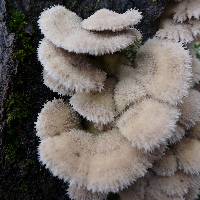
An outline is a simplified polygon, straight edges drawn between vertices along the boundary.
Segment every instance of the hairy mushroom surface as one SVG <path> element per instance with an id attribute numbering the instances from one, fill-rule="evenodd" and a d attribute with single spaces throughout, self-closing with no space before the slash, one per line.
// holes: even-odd
<path id="1" fill-rule="evenodd" d="M 175 5 L 173 9 L 174 13 L 173 19 L 178 22 L 182 23 L 187 20 L 196 19 L 200 19 L 200 1 L 198 0 L 185 0 Z"/>
<path id="2" fill-rule="evenodd" d="M 78 128 L 80 122 L 78 117 L 68 104 L 67 104 L 61 99 L 54 99 L 54 100 L 47 102 L 43 107 L 41 111 L 38 116 L 37 121 L 35 124 L 36 126 L 37 136 L 38 136 L 42 139 L 49 137 L 54 137 L 52 136 L 58 135 L 64 131 L 67 131 L 73 128 Z"/>
<path id="3" fill-rule="evenodd" d="M 120 50 L 125 48 L 134 43 L 136 40 L 141 38 L 141 34 L 136 29 L 113 33 L 114 32 L 108 33 L 93 33 L 82 28 L 81 25 L 82 19 L 74 13 L 62 6 L 55 6 L 51 8 L 43 11 L 38 22 L 42 33 L 44 34 L 44 36 L 57 46 L 65 49 L 70 52 L 81 53 L 87 53 L 93 55 L 101 55 L 106 54 L 113 53 Z"/>
<path id="4" fill-rule="evenodd" d="M 40 44 L 38 51 L 38 57 L 45 70 L 47 71 L 49 75 L 53 76 L 56 80 L 60 81 L 65 88 L 65 89 L 77 92 L 87 91 L 85 92 L 94 91 L 102 91 L 106 77 L 106 73 L 94 67 L 93 65 L 87 57 L 74 54 L 68 52 L 60 48 L 58 48 L 46 39 L 43 39 Z"/>
<path id="5" fill-rule="evenodd" d="M 105 124 L 109 123 L 113 121 L 115 116 L 115 106 L 113 96 L 113 91 L 115 83 L 116 82 L 112 79 L 108 79 L 105 83 L 105 87 L 103 91 L 99 93 L 98 92 L 85 94 L 86 93 L 77 93 L 73 95 L 70 99 L 70 104 L 72 105 L 73 109 L 77 111 L 77 112 L 88 120 L 98 124 Z"/>
<path id="6" fill-rule="evenodd" d="M 113 192 L 117 192 L 128 186 L 138 178 L 144 176 L 150 166 L 151 167 L 148 156 L 130 145 L 128 141 L 119 133 L 117 129 L 113 129 L 97 136 L 95 136 L 82 130 L 72 129 L 72 130 L 46 139 L 41 141 L 39 148 L 39 156 L 42 163 L 46 165 L 54 175 L 67 181 L 70 181 L 93 192 L 100 192 L 104 193 Z"/>
<path id="7" fill-rule="evenodd" d="M 72 92 L 69 88 L 64 87 L 66 86 L 61 83 L 63 82 L 61 82 L 57 79 L 54 78 L 54 76 L 50 75 L 44 68 L 43 73 L 43 81 L 46 86 L 50 88 L 53 92 L 57 92 L 60 95 L 71 95 L 73 94 L 73 90 Z"/>
<path id="8" fill-rule="evenodd" d="M 168 39 L 177 42 L 189 43 L 193 41 L 200 33 L 199 28 L 199 23 L 194 20 L 188 22 L 183 24 L 174 22 L 172 19 L 165 19 L 164 21 L 163 19 L 160 29 L 157 31 L 156 36 L 157 38 L 162 39 Z"/>
<path id="9" fill-rule="evenodd" d="M 180 123 L 187 129 L 191 128 L 192 127 L 196 124 L 196 122 L 200 121 L 200 92 L 194 89 L 191 89 L 188 96 L 184 98 L 183 103 L 181 106 L 181 112 Z"/>
<path id="10" fill-rule="evenodd" d="M 192 65 L 191 57 L 188 50 L 184 49 L 181 44 L 170 41 L 162 41 L 154 39 L 149 40 L 138 50 L 135 61 L 137 66 L 137 77 L 141 82 L 143 84 L 149 95 L 156 99 L 175 105 L 181 101 L 183 97 L 187 95 L 191 84 L 192 78 L 192 72 L 191 63 Z"/>
<path id="11" fill-rule="evenodd" d="M 147 93 L 144 87 L 140 82 L 135 79 L 134 80 L 134 75 L 132 78 L 129 73 L 127 76 L 124 76 L 123 74 L 123 78 L 120 77 L 121 79 L 116 85 L 114 92 L 114 98 L 116 106 L 116 108 L 118 112 L 122 112 L 125 108 L 131 104 L 135 103 L 145 97 Z"/>
<path id="12" fill-rule="evenodd" d="M 91 31 L 114 31 L 112 32 L 128 29 L 139 23 L 142 18 L 142 17 L 141 13 L 137 10 L 133 9 L 128 10 L 124 13 L 120 14 L 105 8 L 97 11 L 92 15 L 86 19 L 82 21 L 82 23 L 81 24 L 84 29 Z M 106 18 L 106 22 L 105 20 Z"/>
<path id="13" fill-rule="evenodd" d="M 171 150 L 168 150 L 164 156 L 164 159 L 161 158 L 161 159 L 154 164 L 153 169 L 153 170 L 157 175 L 162 176 L 171 176 L 175 174 L 178 169 L 177 160 L 174 154 Z"/>
<path id="14" fill-rule="evenodd" d="M 67 191 L 67 193 L 69 196 L 71 200 L 106 200 L 106 196 L 108 195 L 101 193 L 93 193 L 90 191 L 89 191 L 84 187 L 77 186 L 76 184 L 70 183 L 69 187 Z"/>
<path id="15" fill-rule="evenodd" d="M 132 146 L 136 147 L 140 149 L 144 149 L 146 151 L 151 151 L 155 148 L 160 146 L 161 144 L 166 143 L 167 139 L 171 137 L 175 128 L 177 120 L 179 116 L 179 113 L 177 109 L 166 104 L 161 103 L 151 99 L 146 99 L 134 105 L 121 115 L 117 122 L 117 126 L 122 134 L 131 142 Z"/>
<path id="16" fill-rule="evenodd" d="M 175 154 L 178 160 L 179 168 L 183 170 L 185 172 L 191 174 L 199 174 L 200 172 L 200 154 L 198 153 L 200 148 L 200 141 L 195 139 L 185 138 L 184 140 L 179 143 L 176 147 L 176 154 Z"/>

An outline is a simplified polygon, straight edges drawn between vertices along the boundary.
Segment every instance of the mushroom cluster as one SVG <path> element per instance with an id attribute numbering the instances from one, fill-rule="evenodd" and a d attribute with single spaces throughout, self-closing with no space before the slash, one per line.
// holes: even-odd
<path id="1" fill-rule="evenodd" d="M 193 76 L 188 95 L 183 98 L 182 104 L 179 105 L 181 115 L 177 123 L 176 130 L 174 136 L 169 140 L 168 147 L 162 158 L 154 162 L 153 166 L 144 177 L 140 179 L 134 184 L 127 189 L 121 192 L 120 193 L 121 200 L 160 200 L 160 199 L 167 200 L 193 200 L 197 199 L 200 192 L 200 155 L 199 157 L 200 143 L 200 94 L 196 87 L 200 80 L 200 62 L 195 53 L 194 44 L 198 41 L 200 34 L 200 0 L 184 0 L 182 1 L 172 2 L 169 8 L 167 9 L 161 22 L 161 26 L 155 37 L 162 40 L 177 42 L 182 42 L 186 48 L 188 48 L 192 57 L 192 74 Z"/>
<path id="2" fill-rule="evenodd" d="M 41 139 L 38 150 L 39 159 L 54 175 L 69 183 L 68 193 L 71 199 L 78 200 L 104 200 L 109 192 L 120 192 L 121 200 L 130 199 L 159 199 L 166 194 L 166 199 L 187 195 L 196 192 L 198 187 L 198 177 L 194 175 L 200 172 L 198 166 L 199 156 L 193 157 L 199 144 L 197 131 L 193 131 L 191 138 L 186 138 L 187 133 L 200 119 L 200 93 L 192 88 L 194 83 L 198 81 L 198 77 L 193 78 L 194 70 L 190 53 L 181 43 L 163 39 L 154 38 L 147 41 L 139 48 L 135 56 L 134 62 L 130 62 L 124 54 L 127 47 L 133 47 L 141 38 L 141 33 L 133 27 L 141 20 L 142 16 L 140 12 L 134 9 L 129 10 L 121 14 L 105 9 L 100 9 L 88 18 L 83 20 L 73 12 L 61 6 L 55 6 L 42 12 L 38 22 L 41 31 L 45 38 L 40 42 L 38 50 L 38 58 L 44 68 L 43 73 L 44 84 L 56 93 L 69 96 L 69 102 L 62 99 L 55 99 L 46 103 L 39 114 L 36 124 L 37 136 Z M 174 191 L 179 182 L 184 183 Z M 171 186 L 171 179 L 176 181 Z"/>

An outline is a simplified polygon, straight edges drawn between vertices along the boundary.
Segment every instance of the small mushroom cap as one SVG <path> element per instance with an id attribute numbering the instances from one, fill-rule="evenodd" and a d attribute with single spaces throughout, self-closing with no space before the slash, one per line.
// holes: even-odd
<path id="1" fill-rule="evenodd" d="M 131 104 L 133 104 L 145 97 L 147 93 L 145 89 L 141 83 L 132 77 L 131 77 L 129 73 L 128 76 L 121 77 L 120 79 L 121 79 L 116 85 L 114 92 L 114 98 L 116 106 L 116 108 L 118 112 L 122 112 L 125 108 Z"/>
<path id="2" fill-rule="evenodd" d="M 181 107 L 181 115 L 180 122 L 184 127 L 188 129 L 192 127 L 196 124 L 196 122 L 200 121 L 200 92 L 196 91 L 198 90 L 191 89 L 189 95 L 183 99 L 183 103 L 184 102 Z"/>
<path id="3" fill-rule="evenodd" d="M 153 187 L 155 191 L 159 190 L 167 195 L 172 197 L 173 200 L 173 196 L 178 196 L 182 197 L 187 193 L 192 182 L 192 179 L 188 176 L 183 173 L 179 172 L 178 171 L 175 175 L 171 176 L 165 176 L 167 177 L 161 176 L 155 176 L 154 178 L 150 179 L 150 183 Z"/>
<path id="4" fill-rule="evenodd" d="M 45 37 L 57 46 L 65 49 L 70 52 L 81 53 L 87 53 L 93 55 L 100 55 L 113 53 L 120 50 L 125 48 L 134 43 L 136 40 L 141 38 L 141 34 L 136 29 L 113 33 L 93 33 L 82 28 L 81 25 L 82 19 L 74 13 L 62 6 L 56 6 L 42 12 L 42 13 L 38 22 L 41 30 Z"/>
<path id="5" fill-rule="evenodd" d="M 180 169 L 189 174 L 199 174 L 200 172 L 200 154 L 198 153 L 200 148 L 200 141 L 199 141 L 195 139 L 186 138 L 180 142 L 176 147 L 176 154 L 175 154 L 178 160 L 179 166 Z"/>
<path id="6" fill-rule="evenodd" d="M 175 156 L 171 150 L 168 150 L 165 155 L 161 158 L 162 159 L 158 161 L 154 164 L 153 171 L 159 176 L 171 176 L 175 174 L 178 169 L 177 161 Z"/>
<path id="7" fill-rule="evenodd" d="M 64 131 L 68 131 L 73 128 L 78 128 L 79 126 L 79 120 L 75 113 L 71 110 L 70 106 L 65 103 L 62 99 L 55 99 L 51 101 L 50 101 L 45 104 L 44 105 L 41 111 L 38 116 L 37 121 L 35 124 L 36 126 L 37 136 L 38 136 L 42 139 L 46 138 L 47 137 L 52 137 L 56 135 L 58 135 Z"/>
<path id="8" fill-rule="evenodd" d="M 96 136 L 81 130 L 74 129 L 69 132 L 65 132 L 58 136 L 50 137 L 41 141 L 39 148 L 39 153 L 40 159 L 51 171 L 55 176 L 74 183 L 81 187 L 85 187 L 92 192 L 100 192 L 104 193 L 113 192 L 117 192 L 128 186 L 138 178 L 143 176 L 147 172 L 147 168 L 151 167 L 148 157 L 143 153 L 132 147 L 126 139 L 119 133 L 117 129 L 112 129 L 112 130 Z"/>
<path id="9" fill-rule="evenodd" d="M 92 15 L 86 19 L 82 21 L 82 23 L 81 24 L 84 29 L 91 31 L 114 31 L 112 32 L 128 29 L 133 26 L 140 22 L 141 18 L 142 20 L 142 16 L 141 14 L 138 10 L 132 9 L 126 11 L 125 13 L 121 14 L 115 12 L 105 8 L 97 11 Z"/>
<path id="10" fill-rule="evenodd" d="M 44 84 L 48 87 L 54 92 L 58 93 L 60 95 L 71 95 L 74 93 L 70 90 L 68 89 L 70 88 L 66 88 L 65 85 L 63 85 L 60 81 L 56 79 L 52 76 L 48 74 L 48 73 L 44 68 L 43 73 L 43 78 Z"/>
<path id="11" fill-rule="evenodd" d="M 87 93 L 89 94 L 81 93 L 77 93 L 72 96 L 70 100 L 70 103 L 72 106 L 77 112 L 88 120 L 98 124 L 107 124 L 113 121 L 115 116 L 115 106 L 113 97 L 113 93 L 115 82 L 113 79 L 108 79 L 105 83 L 105 87 L 103 91 L 100 93 Z"/>
<path id="12" fill-rule="evenodd" d="M 163 103 L 161 103 L 151 99 L 146 99 L 136 104 L 131 107 L 124 113 L 121 116 L 117 122 L 117 126 L 122 134 L 130 141 L 132 145 L 140 149 L 144 149 L 146 151 L 151 151 L 162 144 L 166 143 L 167 139 L 171 137 L 175 128 L 176 122 L 179 116 L 178 110 L 175 108 Z"/>
<path id="13" fill-rule="evenodd" d="M 185 0 L 181 2 L 180 3 L 175 5 L 173 9 L 174 13 L 173 19 L 178 22 L 183 23 L 183 22 L 188 20 L 195 19 L 199 20 L 200 18 L 200 1 L 198 0 Z"/>
<path id="14" fill-rule="evenodd" d="M 187 23 L 182 24 L 174 22 L 172 19 L 166 19 L 162 21 L 161 28 L 157 31 L 156 36 L 157 38 L 162 39 L 168 39 L 177 42 L 187 43 L 186 44 L 191 42 L 200 34 L 199 27 L 200 26 L 199 23 L 194 20 L 191 21 Z"/>
<path id="15" fill-rule="evenodd" d="M 38 56 L 39 60 L 46 70 L 50 76 L 59 81 L 64 86 L 66 90 L 80 92 L 87 91 L 85 92 L 94 91 L 99 91 L 103 89 L 105 78 L 106 80 L 106 73 L 94 67 L 93 65 L 87 57 L 74 54 L 68 52 L 60 48 L 58 48 L 46 39 L 43 39 L 40 44 L 38 50 Z"/>
<path id="16" fill-rule="evenodd" d="M 67 191 L 67 193 L 70 199 L 73 200 L 106 200 L 106 196 L 108 195 L 101 193 L 93 193 L 90 191 L 89 191 L 84 187 L 80 187 L 75 184 L 72 183 L 71 182 Z"/>
<path id="17" fill-rule="evenodd" d="M 156 99 L 175 105 L 181 101 L 184 96 L 188 95 L 188 91 L 190 87 L 192 79 L 191 56 L 189 55 L 189 51 L 184 49 L 181 44 L 175 43 L 171 41 L 151 39 L 146 42 L 138 51 L 135 60 L 137 68 L 136 67 L 137 74 L 136 78 L 141 81 L 148 93 Z"/>

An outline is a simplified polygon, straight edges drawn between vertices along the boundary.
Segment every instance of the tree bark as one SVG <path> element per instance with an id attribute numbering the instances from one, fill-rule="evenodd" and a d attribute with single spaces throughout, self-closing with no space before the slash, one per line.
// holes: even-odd
<path id="1" fill-rule="evenodd" d="M 38 162 L 37 153 L 38 139 L 35 135 L 34 123 L 41 108 L 44 103 L 57 95 L 50 91 L 42 82 L 42 68 L 40 64 L 37 60 L 37 55 L 36 51 L 39 41 L 42 37 L 37 26 L 37 20 L 39 15 L 42 10 L 53 5 L 62 4 L 84 18 L 88 17 L 95 11 L 101 8 L 108 8 L 119 12 L 123 12 L 131 8 L 137 8 L 143 13 L 144 17 L 138 27 L 142 32 L 145 40 L 154 34 L 158 27 L 158 20 L 164 9 L 168 0 L 72 0 L 0 0 L 0 80 L 0 130 L 2 133 L 0 136 L 0 150 L 1 154 L 0 167 L 0 199 L 5 200 L 61 200 L 68 199 L 66 194 L 67 184 L 53 176 Z M 113 199 L 118 199 L 115 195 Z"/>

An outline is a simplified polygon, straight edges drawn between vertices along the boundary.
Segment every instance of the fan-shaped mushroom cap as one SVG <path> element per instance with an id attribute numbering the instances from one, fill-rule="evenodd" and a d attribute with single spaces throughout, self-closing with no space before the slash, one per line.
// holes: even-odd
<path id="1" fill-rule="evenodd" d="M 81 24 L 84 29 L 91 31 L 119 31 L 127 29 L 139 23 L 142 18 L 142 17 L 141 13 L 137 10 L 133 9 L 127 10 L 125 13 L 121 14 L 115 12 L 105 8 L 97 11 L 92 15 L 86 19 L 82 21 L 82 24 Z"/>
<path id="2" fill-rule="evenodd" d="M 167 195 L 172 197 L 173 200 L 173 196 L 178 196 L 182 197 L 188 192 L 189 188 L 191 185 L 192 181 L 190 177 L 180 172 L 179 172 L 172 176 L 162 177 L 164 176 L 155 176 L 155 179 L 153 176 L 150 180 L 150 185 L 152 185 L 155 191 L 160 190 Z"/>
<path id="3" fill-rule="evenodd" d="M 58 48 L 46 39 L 43 39 L 40 44 L 38 51 L 38 56 L 40 61 L 44 67 L 45 70 L 52 76 L 59 81 L 64 85 L 66 89 L 73 91 L 79 92 L 86 91 L 86 92 L 91 91 L 99 91 L 103 89 L 104 82 L 106 78 L 105 72 L 95 68 L 89 61 L 86 57 L 70 53 L 60 48 Z"/>
<path id="4" fill-rule="evenodd" d="M 168 103 L 172 104 L 176 104 L 182 100 L 182 98 L 188 94 L 188 89 L 189 89 L 192 76 L 191 62 L 191 58 L 188 51 L 183 48 L 180 44 L 169 41 L 164 41 L 153 39 L 147 41 L 138 51 L 136 58 L 137 72 L 137 77 L 141 82 L 144 86 L 149 94 L 155 98 Z"/>
<path id="5" fill-rule="evenodd" d="M 107 195 L 102 193 L 93 193 L 90 191 L 89 191 L 84 187 L 78 187 L 76 184 L 70 183 L 69 187 L 67 191 L 68 195 L 69 195 L 70 199 L 75 200 L 105 200 Z"/>
<path id="6" fill-rule="evenodd" d="M 184 102 L 182 106 L 181 107 L 181 114 L 180 123 L 186 127 L 188 129 L 193 126 L 194 126 L 196 122 L 200 121 L 200 94 L 197 90 L 191 89 L 193 90 L 190 90 L 189 96 L 185 97 L 183 101 Z"/>
<path id="7" fill-rule="evenodd" d="M 70 90 L 68 89 L 70 88 L 65 88 L 65 87 L 59 80 L 55 79 L 54 78 L 53 76 L 49 75 L 47 71 L 44 68 L 43 73 L 43 78 L 44 84 L 48 87 L 54 92 L 56 92 L 61 95 L 72 95 L 73 92 Z"/>
<path id="8" fill-rule="evenodd" d="M 143 176 L 151 165 L 149 162 L 147 155 L 132 147 L 126 139 L 115 129 L 96 136 L 81 130 L 74 129 L 69 132 L 65 132 L 58 136 L 50 137 L 41 141 L 39 148 L 40 159 L 51 171 L 54 175 L 65 180 L 69 180 L 81 187 L 85 187 L 93 192 L 101 192 L 105 193 L 110 192 L 118 192 L 129 185 L 138 178 Z"/>
<path id="9" fill-rule="evenodd" d="M 187 199 L 193 195 L 187 195 L 193 190 L 197 191 L 198 186 L 199 188 L 198 178 L 195 178 L 191 176 L 188 176 L 178 171 L 175 175 L 171 176 L 164 177 L 151 174 L 147 175 L 143 178 L 138 181 L 133 185 L 126 190 L 120 192 L 120 199 L 123 200 L 177 200 L 195 200 L 193 199 Z"/>
<path id="10" fill-rule="evenodd" d="M 157 31 L 156 36 L 157 38 L 164 39 L 168 39 L 177 42 L 189 43 L 191 42 L 200 34 L 199 27 L 200 26 L 198 22 L 194 20 L 192 20 L 186 23 L 182 24 L 174 22 L 172 19 L 166 19 L 165 21 L 164 19 L 159 30 Z"/>
<path id="11" fill-rule="evenodd" d="M 198 153 L 200 148 L 200 141 L 193 139 L 186 138 L 180 142 L 176 147 L 176 154 L 175 154 L 178 160 L 179 166 L 179 168 L 183 170 L 184 172 L 194 174 L 199 174 L 200 172 L 200 154 Z"/>
<path id="12" fill-rule="evenodd" d="M 72 96 L 70 100 L 70 103 L 77 112 L 88 120 L 98 124 L 106 124 L 111 122 L 114 120 L 115 112 L 115 106 L 113 97 L 113 93 L 115 82 L 113 79 L 108 79 L 105 83 L 105 89 L 100 93 L 87 93 L 89 94 L 81 93 L 77 93 Z"/>
<path id="13" fill-rule="evenodd" d="M 93 55 L 101 55 L 106 54 L 113 53 L 120 50 L 125 48 L 134 43 L 134 41 L 141 38 L 141 34 L 135 29 L 122 32 L 110 33 L 93 33 L 82 28 L 81 25 L 82 19 L 73 12 L 69 11 L 69 10 L 62 6 L 56 6 L 42 12 L 42 13 L 38 22 L 41 30 L 44 35 L 48 39 L 57 46 L 65 49 L 70 52 L 81 53 L 87 53 Z"/>
<path id="14" fill-rule="evenodd" d="M 162 176 L 170 176 L 174 175 L 178 168 L 177 163 L 177 162 L 176 158 L 171 150 L 167 151 L 166 153 L 161 160 L 158 161 L 154 164 L 153 169 L 157 175 Z"/>
<path id="15" fill-rule="evenodd" d="M 175 5 L 173 9 L 174 13 L 173 19 L 178 22 L 182 22 L 181 23 L 189 19 L 189 20 L 194 19 L 200 19 L 200 1 L 198 0 L 185 0 L 180 3 L 176 5 Z"/>
<path id="16" fill-rule="evenodd" d="M 160 146 L 160 144 L 166 143 L 167 139 L 171 137 L 175 128 L 175 125 L 179 114 L 176 108 L 174 108 L 166 104 L 160 103 L 154 100 L 147 99 L 131 107 L 123 114 L 121 116 L 117 122 L 117 126 L 122 134 L 131 142 L 132 146 L 149 151 L 153 150 L 155 148 Z"/>
<path id="17" fill-rule="evenodd" d="M 42 139 L 46 138 L 47 137 L 52 137 L 61 133 L 64 131 L 68 131 L 73 128 L 78 128 L 79 126 L 79 120 L 75 113 L 71 110 L 70 106 L 65 103 L 64 103 L 62 99 L 55 99 L 52 101 L 50 101 L 45 104 L 38 116 L 37 122 L 36 123 L 36 127 L 37 135 Z"/>
<path id="18" fill-rule="evenodd" d="M 171 138 L 169 138 L 169 144 L 174 144 L 178 142 L 185 136 L 186 132 L 184 128 L 179 125 L 178 124 Z"/>
<path id="19" fill-rule="evenodd" d="M 121 78 L 121 79 L 117 84 L 114 91 L 114 98 L 116 106 L 117 111 L 120 112 L 132 103 L 135 103 L 145 97 L 146 95 L 147 94 L 145 89 L 142 84 L 132 77 L 131 77 L 129 73 L 128 77 Z"/>

